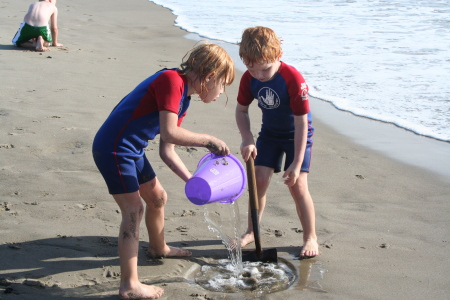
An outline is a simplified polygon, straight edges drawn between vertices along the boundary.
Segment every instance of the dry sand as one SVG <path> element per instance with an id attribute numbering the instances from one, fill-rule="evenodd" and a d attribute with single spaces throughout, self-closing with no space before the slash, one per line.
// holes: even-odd
<path id="1" fill-rule="evenodd" d="M 186 32 L 174 26 L 174 16 L 170 11 L 145 0 L 114 1 L 98 0 L 58 1 L 60 41 L 65 46 L 43 54 L 13 47 L 10 42 L 31 1 L 3 0 L 0 4 L 0 75 L 0 299 L 118 299 L 119 273 L 117 250 L 117 236 L 120 220 L 118 210 L 91 158 L 91 143 L 96 131 L 117 102 L 142 80 L 163 67 L 177 67 L 182 57 L 196 42 L 183 37 Z M 262 297 L 266 299 L 415 299 L 447 299 L 450 292 L 450 245 L 450 179 L 394 160 L 352 141 L 316 118 L 314 124 L 316 129 L 313 161 L 309 182 L 317 213 L 317 226 L 321 255 L 311 260 L 293 260 L 301 244 L 300 225 L 291 199 L 279 176 L 274 176 L 269 192 L 269 202 L 262 222 L 263 248 L 276 247 L 280 256 L 293 265 L 299 278 L 292 288 Z M 157 143 L 151 142 L 147 153 L 169 195 L 166 211 L 166 238 L 170 245 L 181 246 L 194 252 L 193 258 L 150 260 L 145 256 L 146 233 L 141 223 L 140 278 L 145 282 L 163 287 L 166 293 L 161 299 L 243 299 L 243 295 L 207 291 L 192 281 L 199 266 L 209 259 L 227 258 L 227 252 L 215 233 L 209 231 L 203 217 L 204 207 L 192 205 L 184 196 L 184 183 L 168 170 L 157 155 Z M 240 136 L 234 121 L 234 107 L 240 73 L 235 82 L 228 90 L 229 101 L 225 109 L 225 97 L 209 105 L 194 100 L 183 125 L 190 130 L 212 134 L 226 141 L 238 158 Z M 207 153 L 204 149 L 179 147 L 177 152 L 193 172 L 200 158 Z M 248 192 L 237 201 L 243 221 L 246 217 Z M 258 107 L 251 108 L 254 133 L 259 127 Z"/>

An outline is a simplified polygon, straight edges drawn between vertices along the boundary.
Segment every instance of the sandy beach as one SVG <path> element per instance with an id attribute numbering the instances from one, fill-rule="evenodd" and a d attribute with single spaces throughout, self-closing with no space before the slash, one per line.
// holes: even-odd
<path id="1" fill-rule="evenodd" d="M 120 271 L 117 250 L 117 237 L 121 218 L 118 206 L 107 192 L 106 186 L 93 161 L 91 153 L 92 140 L 98 129 L 115 105 L 142 80 L 164 67 L 178 67 L 183 56 L 197 42 L 184 36 L 188 33 L 174 26 L 175 17 L 169 10 L 145 0 L 113 1 L 59 0 L 59 41 L 65 46 L 41 53 L 13 46 L 11 40 L 32 1 L 4 0 L 0 4 L 0 76 L 0 299 L 118 299 Z M 289 289 L 261 296 L 210 291 L 195 283 L 195 276 L 201 266 L 213 260 L 226 259 L 228 253 L 217 234 L 209 230 L 204 218 L 204 207 L 192 204 L 184 195 L 184 183 L 169 170 L 158 156 L 158 140 L 150 142 L 146 153 L 169 196 L 166 208 L 166 240 L 171 245 L 188 249 L 193 252 L 193 258 L 150 260 L 145 254 L 148 239 L 144 223 L 141 224 L 141 248 L 139 254 L 139 273 L 141 280 L 164 288 L 165 294 L 159 299 L 307 299 L 447 299 L 450 292 L 450 177 L 444 172 L 432 172 L 406 160 L 418 158 L 405 152 L 406 161 L 394 159 L 379 149 L 373 149 L 341 133 L 323 113 L 314 114 L 314 107 L 323 111 L 334 109 L 312 98 L 315 133 L 309 187 L 316 207 L 316 223 L 321 255 L 313 259 L 295 260 L 302 242 L 301 227 L 291 198 L 279 175 L 274 176 L 268 194 L 268 202 L 261 225 L 263 248 L 276 248 L 281 259 L 294 269 L 297 279 Z M 235 156 L 239 157 L 240 135 L 234 120 L 235 101 L 241 73 L 237 72 L 234 84 L 227 88 L 228 102 L 223 94 L 218 101 L 207 105 L 194 97 L 182 126 L 192 131 L 208 133 L 226 141 Z M 208 151 L 202 148 L 177 147 L 177 151 L 191 172 L 195 171 L 198 162 Z M 432 152 L 436 141 L 414 136 L 420 140 L 420 147 L 410 147 L 411 152 Z M 248 191 L 236 200 L 243 224 L 246 220 Z M 259 108 L 251 106 L 253 133 L 257 133 L 260 125 Z M 379 142 L 401 150 L 406 141 L 386 139 Z M 450 167 L 450 160 L 434 156 L 437 165 Z M 450 143 L 438 143 L 439 149 L 450 150 Z M 351 116 L 356 132 L 360 119 Z M 217 210 L 221 207 L 212 205 L 206 209 Z"/>

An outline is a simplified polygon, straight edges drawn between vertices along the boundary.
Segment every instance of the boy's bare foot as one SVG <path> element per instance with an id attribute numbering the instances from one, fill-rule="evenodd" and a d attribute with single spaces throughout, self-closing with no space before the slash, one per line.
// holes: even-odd
<path id="1" fill-rule="evenodd" d="M 119 295 L 121 299 L 156 299 L 160 297 L 164 294 L 164 290 L 161 288 L 151 285 L 147 285 L 140 283 L 133 289 L 126 289 L 121 287 L 119 291 Z"/>
<path id="2" fill-rule="evenodd" d="M 50 49 L 46 47 L 49 44 L 47 43 L 46 45 L 46 43 L 42 37 L 43 36 L 38 36 L 40 37 L 37 37 L 34 43 L 36 51 L 39 52 L 43 52 L 50 51 Z"/>
<path id="3" fill-rule="evenodd" d="M 254 242 L 254 236 L 253 232 L 248 232 L 248 231 L 242 235 L 241 238 L 241 246 L 242 248 L 246 246 L 246 245 L 251 243 Z"/>
<path id="4" fill-rule="evenodd" d="M 305 258 L 315 257 L 315 256 L 319 255 L 319 249 L 318 244 L 316 240 L 312 238 L 308 238 L 304 243 L 300 253 L 300 257 Z"/>
<path id="5" fill-rule="evenodd" d="M 41 47 L 43 48 L 36 48 L 35 50 L 38 52 L 45 52 L 50 51 L 50 49 L 46 47 Z"/>
<path id="6" fill-rule="evenodd" d="M 193 254 L 189 251 L 181 248 L 166 246 L 165 252 L 161 253 L 157 253 L 149 247 L 148 251 L 148 255 L 153 258 L 173 257 L 189 257 Z"/>

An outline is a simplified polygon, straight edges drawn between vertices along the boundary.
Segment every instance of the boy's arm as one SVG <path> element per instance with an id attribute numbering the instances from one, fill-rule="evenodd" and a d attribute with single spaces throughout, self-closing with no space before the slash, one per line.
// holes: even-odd
<path id="1" fill-rule="evenodd" d="M 230 154 L 230 151 L 225 142 L 210 135 L 205 134 L 195 133 L 177 126 L 178 122 L 178 116 L 173 112 L 164 110 L 159 112 L 160 120 L 160 136 L 165 142 L 182 146 L 205 147 L 214 154 L 224 156 Z"/>
<path id="2" fill-rule="evenodd" d="M 56 7 L 53 13 L 50 18 L 50 28 L 52 36 L 52 45 L 55 46 L 63 46 L 62 44 L 58 43 L 58 32 L 57 21 L 58 11 Z"/>
<path id="3" fill-rule="evenodd" d="M 161 158 L 168 167 L 177 175 L 184 181 L 187 182 L 192 176 L 192 175 L 180 158 L 175 150 L 175 145 L 171 143 L 166 143 L 161 137 L 160 141 L 159 154 Z"/>
<path id="4" fill-rule="evenodd" d="M 257 154 L 255 143 L 252 132 L 251 131 L 251 127 L 250 120 L 248 112 L 249 110 L 249 106 L 245 106 L 237 103 L 235 114 L 236 122 L 240 132 L 242 140 L 241 147 L 241 154 L 244 161 L 246 162 L 251 154 L 254 159 Z"/>
<path id="5" fill-rule="evenodd" d="M 295 146 L 294 155 L 294 160 L 282 176 L 287 179 L 283 182 L 290 187 L 295 184 L 299 176 L 305 153 L 306 146 L 308 133 L 308 118 L 307 114 L 298 116 L 294 116 L 295 131 L 294 140 L 294 148 Z"/>

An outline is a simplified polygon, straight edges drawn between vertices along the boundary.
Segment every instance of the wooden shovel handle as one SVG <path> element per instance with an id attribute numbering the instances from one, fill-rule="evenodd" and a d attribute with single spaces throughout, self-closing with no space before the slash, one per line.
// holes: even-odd
<path id="1" fill-rule="evenodd" d="M 251 216 L 254 236 L 255 241 L 256 255 L 261 255 L 262 251 L 260 239 L 259 224 L 259 209 L 257 192 L 255 172 L 254 165 L 254 161 L 252 156 L 250 156 L 246 163 L 247 171 L 247 175 L 249 191 L 249 199 L 251 212 Z"/>
<path id="2" fill-rule="evenodd" d="M 250 208 L 253 209 L 259 210 L 258 200 L 256 184 L 255 170 L 254 165 L 254 160 L 252 156 L 250 154 L 250 156 L 246 163 L 247 171 L 247 175 L 249 190 L 249 194 Z"/>

